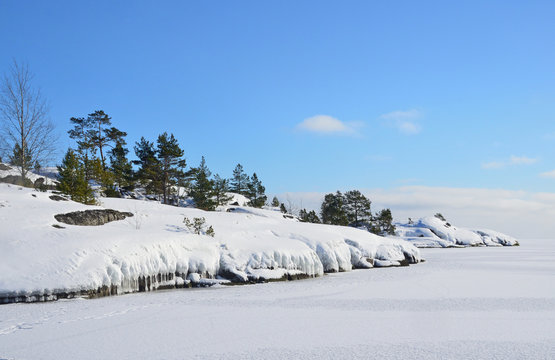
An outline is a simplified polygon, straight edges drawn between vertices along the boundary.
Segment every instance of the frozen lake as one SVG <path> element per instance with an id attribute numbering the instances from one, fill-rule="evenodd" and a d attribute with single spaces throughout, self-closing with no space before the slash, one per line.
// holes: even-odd
<path id="1" fill-rule="evenodd" d="M 248 359 L 316 358 L 321 359 L 396 359 L 419 358 L 555 359 L 555 240 L 523 240 L 520 247 L 443 249 L 421 249 L 426 262 L 408 267 L 364 270 L 329 275 L 315 279 L 244 286 L 164 291 L 88 300 L 67 300 L 49 303 L 2 305 L 0 309 L 0 359 L 181 359 L 185 358 Z"/>

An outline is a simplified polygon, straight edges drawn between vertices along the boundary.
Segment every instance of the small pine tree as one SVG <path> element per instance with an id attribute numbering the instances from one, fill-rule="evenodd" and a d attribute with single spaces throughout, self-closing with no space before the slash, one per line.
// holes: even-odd
<path id="1" fill-rule="evenodd" d="M 248 188 L 247 193 L 250 199 L 249 206 L 260 208 L 266 204 L 267 198 L 265 194 L 265 187 L 263 186 L 256 173 L 253 173 L 252 177 L 251 177 L 247 187 Z"/>
<path id="2" fill-rule="evenodd" d="M 248 190 L 249 177 L 245 173 L 241 164 L 237 164 L 233 171 L 233 175 L 230 181 L 230 190 L 235 193 L 246 195 Z"/>
<path id="3" fill-rule="evenodd" d="M 127 158 L 128 149 L 124 148 L 122 142 L 118 142 L 115 147 L 111 149 L 110 156 L 110 166 L 109 171 L 113 174 L 114 182 L 117 186 L 123 189 L 128 190 L 132 190 L 134 185 L 133 178 L 133 171 L 132 166 L 130 162 Z"/>
<path id="4" fill-rule="evenodd" d="M 285 214 L 287 213 L 287 211 L 286 207 L 284 203 L 281 203 L 280 206 L 280 211 Z"/>
<path id="5" fill-rule="evenodd" d="M 316 213 L 314 210 L 308 211 L 306 209 L 302 209 L 299 213 L 299 218 L 302 222 L 317 223 L 321 223 L 321 222 Z"/>
<path id="6" fill-rule="evenodd" d="M 210 179 L 211 173 L 206 164 L 204 156 L 203 155 L 199 167 L 191 169 L 192 175 L 192 185 L 189 194 L 193 199 L 197 208 L 209 211 L 213 211 L 217 205 L 216 201 L 213 198 L 215 194 L 214 191 L 214 181 Z"/>
<path id="7" fill-rule="evenodd" d="M 228 204 L 233 198 L 232 196 L 228 195 L 229 189 L 228 180 L 220 177 L 218 174 L 216 174 L 213 181 L 213 195 L 217 206 L 224 205 Z"/>
<path id="8" fill-rule="evenodd" d="M 384 209 L 379 212 L 376 215 L 373 222 L 373 226 L 371 227 L 370 231 L 376 234 L 384 236 L 387 235 L 394 235 L 396 229 L 393 223 L 393 219 L 392 214 L 390 209 Z"/>
<path id="9" fill-rule="evenodd" d="M 75 153 L 70 149 L 68 149 L 61 165 L 57 167 L 58 171 L 58 182 L 57 189 L 61 192 L 70 196 L 72 200 L 86 204 L 95 204 L 95 200 L 93 192 L 86 179 L 84 171 Z"/>
<path id="10" fill-rule="evenodd" d="M 435 217 L 442 221 L 446 221 L 445 217 L 440 213 L 439 212 L 435 214 L 434 217 Z"/>
<path id="11" fill-rule="evenodd" d="M 154 147 L 154 143 L 149 141 L 142 137 L 140 141 L 136 143 L 134 150 L 135 154 L 138 159 L 133 161 L 133 164 L 138 165 L 139 168 L 135 174 L 135 178 L 145 189 L 148 194 L 158 194 L 157 191 L 161 187 L 160 182 L 160 164 L 156 156 L 156 151 Z"/>
<path id="12" fill-rule="evenodd" d="M 172 188 L 178 183 L 180 178 L 184 178 L 185 174 L 183 170 L 186 166 L 186 162 L 183 158 L 184 152 L 179 146 L 177 139 L 171 134 L 169 135 L 165 132 L 158 137 L 156 154 L 159 166 L 159 180 L 160 192 L 163 196 L 163 204 L 169 204 L 169 198 L 172 192 Z"/>
<path id="13" fill-rule="evenodd" d="M 21 146 L 16 143 L 13 149 L 13 152 L 9 159 L 10 166 L 11 165 L 17 166 L 21 168 L 21 173 L 27 174 L 32 168 L 33 163 L 29 150 L 22 151 Z M 18 185 L 25 186 L 31 186 L 34 184 L 26 177 L 25 179 L 21 178 L 18 182 Z M 24 149 L 27 149 L 26 145 Z"/>
<path id="14" fill-rule="evenodd" d="M 272 200 L 271 205 L 273 207 L 280 207 L 280 203 L 277 197 L 275 195 Z"/>

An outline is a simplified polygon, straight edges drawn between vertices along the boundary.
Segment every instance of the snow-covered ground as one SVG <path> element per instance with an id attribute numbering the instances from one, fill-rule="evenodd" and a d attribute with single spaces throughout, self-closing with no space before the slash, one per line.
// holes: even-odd
<path id="1" fill-rule="evenodd" d="M 487 246 L 518 246 L 519 244 L 516 239 L 508 235 L 492 230 L 483 229 L 473 230 L 454 226 L 447 221 L 434 216 L 422 218 L 413 223 L 396 223 L 396 236 L 411 243 L 420 248 L 439 247 Z"/>
<path id="2" fill-rule="evenodd" d="M 56 294 L 77 293 L 103 288 L 102 293 L 117 293 L 136 292 L 146 285 L 147 290 L 163 287 L 183 286 L 191 282 L 199 284 L 213 283 L 215 279 L 223 281 L 243 282 L 322 275 L 326 272 L 350 271 L 354 268 L 366 268 L 415 263 L 420 260 L 420 252 L 416 247 L 402 240 L 383 238 L 358 229 L 347 227 L 302 223 L 277 211 L 240 207 L 235 207 L 213 212 L 163 205 L 153 201 L 102 198 L 100 206 L 88 206 L 73 202 L 52 200 L 49 193 L 0 183 L 0 302 L 31 301 L 56 298 Z M 132 213 L 133 217 L 99 226 L 76 226 L 57 222 L 53 215 L 88 209 L 99 209 L 103 207 Z M 206 218 L 206 227 L 213 226 L 215 237 L 194 234 L 182 221 L 186 218 Z"/>
<path id="3" fill-rule="evenodd" d="M 55 174 L 57 174 L 57 168 L 48 167 L 40 171 L 40 174 L 37 174 L 32 171 L 28 171 L 27 178 L 33 183 L 39 179 L 44 179 L 44 185 L 55 185 Z M 16 177 L 21 175 L 19 167 L 2 163 L 0 163 L 0 179 L 5 178 L 11 176 Z"/>
<path id="4" fill-rule="evenodd" d="M 417 266 L 355 271 L 300 281 L 271 283 L 234 287 L 221 286 L 186 290 L 172 290 L 87 300 L 81 299 L 33 304 L 0 305 L 0 359 L 284 359 L 288 358 L 323 359 L 555 359 L 555 240 L 521 240 L 521 247 L 441 249 L 422 249 L 426 262 Z"/>

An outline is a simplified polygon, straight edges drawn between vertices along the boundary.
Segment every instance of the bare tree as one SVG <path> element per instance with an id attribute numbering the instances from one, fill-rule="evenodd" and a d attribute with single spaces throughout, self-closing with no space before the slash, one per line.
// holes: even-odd
<path id="1" fill-rule="evenodd" d="M 24 182 L 30 169 L 51 159 L 56 149 L 57 138 L 54 132 L 54 125 L 48 118 L 48 106 L 39 89 L 32 85 L 33 74 L 29 70 L 28 65 L 14 61 L 9 73 L 5 74 L 0 84 L 0 150 L 7 155 L 11 155 L 12 162 L 20 167 L 22 180 Z"/>

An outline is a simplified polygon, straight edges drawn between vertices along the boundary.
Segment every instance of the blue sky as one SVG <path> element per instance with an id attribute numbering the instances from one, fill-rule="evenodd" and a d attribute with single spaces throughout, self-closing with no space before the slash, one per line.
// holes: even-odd
<path id="1" fill-rule="evenodd" d="M 114 126 L 127 132 L 130 145 L 143 136 L 152 140 L 165 131 L 174 133 L 185 150 L 188 165 L 197 166 L 203 154 L 213 172 L 229 177 L 236 163 L 241 163 L 249 173 L 256 171 L 270 193 L 347 190 L 377 188 L 390 189 L 408 185 L 434 187 L 498 189 L 553 192 L 555 182 L 555 1 L 390 1 L 377 4 L 369 1 L 177 1 L 143 2 L 25 1 L 1 0 L 0 5 L 0 72 L 7 71 L 13 58 L 28 63 L 51 106 L 50 116 L 60 131 L 62 151 L 71 145 L 66 135 L 70 116 L 84 116 L 100 108 L 112 116 Z"/>

